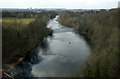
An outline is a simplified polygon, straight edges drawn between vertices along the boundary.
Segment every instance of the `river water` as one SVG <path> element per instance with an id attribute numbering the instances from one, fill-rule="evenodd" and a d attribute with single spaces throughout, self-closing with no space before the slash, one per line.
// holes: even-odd
<path id="1" fill-rule="evenodd" d="M 54 17 L 56 18 L 50 20 L 48 23 L 47 27 L 53 29 L 53 35 L 45 38 L 44 39 L 39 45 L 37 48 L 30 52 L 21 64 L 14 68 L 12 72 L 11 73 L 12 76 L 17 77 L 72 77 L 76 76 L 76 75 L 80 70 L 80 66 L 83 66 L 88 57 L 89 57 L 90 53 L 90 48 L 86 41 L 85 41 L 84 37 L 80 35 L 77 31 L 71 28 L 66 27 L 61 24 L 57 21 L 56 21 L 59 16 Z"/>

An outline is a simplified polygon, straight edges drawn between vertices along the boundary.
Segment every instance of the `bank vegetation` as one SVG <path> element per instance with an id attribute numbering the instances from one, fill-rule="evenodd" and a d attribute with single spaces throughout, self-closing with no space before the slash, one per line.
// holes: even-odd
<path id="1" fill-rule="evenodd" d="M 90 58 L 87 60 L 85 68 L 83 71 L 85 77 L 118 77 L 120 74 L 120 58 L 120 54 L 118 52 L 118 9 L 113 9 L 111 10 L 104 10 L 96 11 L 90 10 L 92 11 L 77 12 L 67 11 L 63 11 L 59 13 L 60 16 L 58 20 L 60 22 L 64 25 L 70 27 L 74 28 L 78 30 L 90 40 L 91 52 L 92 50 Z M 81 76 L 81 74 L 78 74 L 78 76 Z"/>
<path id="2" fill-rule="evenodd" d="M 33 49 L 40 43 L 42 39 L 52 33 L 52 30 L 46 27 L 47 23 L 49 20 L 49 19 L 53 18 L 52 16 L 56 14 L 53 12 L 46 12 L 36 13 L 28 12 L 30 13 L 24 12 L 3 12 L 2 19 L 2 56 L 3 70 L 5 70 L 5 72 L 9 72 L 12 69 L 23 60 L 27 53 L 28 53 Z"/>

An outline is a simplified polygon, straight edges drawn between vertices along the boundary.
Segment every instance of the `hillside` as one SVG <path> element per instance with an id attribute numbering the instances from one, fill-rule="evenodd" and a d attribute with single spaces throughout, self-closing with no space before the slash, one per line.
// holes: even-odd
<path id="1" fill-rule="evenodd" d="M 43 12 L 35 14 L 31 13 L 26 14 L 28 13 L 24 12 L 26 13 L 22 12 L 22 13 L 11 12 L 13 13 L 6 12 L 8 13 L 3 13 L 2 24 L 2 37 L 3 35 L 2 42 L 2 53 L 3 51 L 2 55 L 3 69 L 4 70 L 7 72 L 11 70 L 15 66 L 21 62 L 22 62 L 22 61 L 26 55 L 28 53 L 38 45 L 44 37 L 45 37 L 52 33 L 51 29 L 50 29 L 46 27 L 47 23 L 51 17 L 52 16 L 54 15 L 54 12 Z"/>
<path id="2" fill-rule="evenodd" d="M 118 9 L 114 9 L 109 11 L 101 10 L 97 12 L 90 11 L 86 12 L 78 12 L 64 11 L 59 13 L 60 16 L 58 20 L 60 22 L 64 25 L 70 27 L 77 29 L 90 40 L 91 50 L 92 50 L 90 58 L 87 60 L 85 68 L 83 71 L 85 77 L 115 77 L 119 76 L 119 69 L 120 69 L 119 65 L 119 60 L 120 56 L 118 52 Z M 81 74 L 78 74 L 78 76 L 81 76 Z"/>

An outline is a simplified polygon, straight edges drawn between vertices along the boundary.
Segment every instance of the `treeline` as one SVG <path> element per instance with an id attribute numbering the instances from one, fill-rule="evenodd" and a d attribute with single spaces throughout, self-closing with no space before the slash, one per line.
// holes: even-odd
<path id="1" fill-rule="evenodd" d="M 12 17 L 25 18 L 36 18 L 38 16 L 36 15 L 42 14 L 43 15 L 47 15 L 48 12 L 40 12 L 42 13 L 38 12 L 40 13 L 28 12 L 2 12 L 2 17 L 4 18 L 8 17 Z M 55 16 L 57 13 L 52 11 L 49 13 L 53 13 L 53 16 L 52 14 L 51 18 Z"/>
<path id="2" fill-rule="evenodd" d="M 21 62 L 25 55 L 34 48 L 35 48 L 36 44 L 37 46 L 41 40 L 46 36 L 52 33 L 52 30 L 46 27 L 47 23 L 51 17 L 51 16 L 55 15 L 55 12 L 40 12 L 42 13 L 38 13 L 34 19 L 35 20 L 30 20 L 30 18 L 26 19 L 24 18 L 26 17 L 22 16 L 18 18 L 16 12 L 15 15 L 17 17 L 4 18 L 3 16 L 2 20 L 3 18 L 2 25 L 2 37 L 3 35 L 2 42 L 2 50 L 3 68 L 4 69 L 7 71 L 13 67 L 18 63 Z M 29 23 L 27 25 L 26 21 L 27 22 Z M 14 14 L 13 12 L 13 14 L 11 13 L 13 16 Z M 18 13 L 18 15 L 20 14 L 22 13 Z M 25 14 L 27 13 L 23 13 L 21 14 Z M 14 19 L 13 21 L 10 19 Z M 26 22 L 24 22 L 25 20 Z"/>
<path id="3" fill-rule="evenodd" d="M 85 35 L 86 36 L 90 39 L 90 42 L 92 53 L 91 57 L 87 60 L 85 68 L 83 71 L 85 77 L 118 77 L 120 73 L 118 72 L 120 72 L 119 67 L 120 69 L 119 62 L 120 54 L 118 52 L 118 9 L 113 9 L 115 10 L 106 11 L 94 12 L 85 12 L 87 13 L 76 12 L 64 11 L 59 13 L 60 16 L 58 20 L 60 22 L 64 25 L 70 27 L 80 30 L 81 34 Z M 80 74 L 77 76 L 81 76 L 81 74 Z"/>
<path id="4" fill-rule="evenodd" d="M 2 12 L 2 16 L 3 18 L 6 17 L 15 17 L 28 18 L 32 18 L 38 16 L 36 15 L 40 13 L 28 12 Z"/>

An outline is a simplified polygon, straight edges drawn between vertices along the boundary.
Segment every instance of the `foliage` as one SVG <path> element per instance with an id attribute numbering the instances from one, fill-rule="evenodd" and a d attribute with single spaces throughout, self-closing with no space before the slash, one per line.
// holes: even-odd
<path id="1" fill-rule="evenodd" d="M 54 13 L 55 12 L 44 12 L 42 13 L 43 12 L 36 14 L 36 18 L 22 18 L 25 16 L 19 17 L 10 17 L 4 18 L 3 16 L 2 21 L 2 32 L 3 36 L 2 40 L 3 44 L 2 43 L 3 47 L 2 53 L 3 59 L 3 69 L 9 70 L 5 68 L 6 64 L 13 64 L 20 63 L 18 62 L 20 58 L 24 58 L 25 55 L 34 48 L 35 48 L 35 46 L 39 44 L 39 43 L 43 38 L 49 34 L 51 34 L 51 29 L 50 29 L 46 27 L 47 23 L 51 17 Z M 11 13 L 10 14 L 18 16 L 17 15 L 17 14 Z M 33 13 L 28 13 L 31 14 Z M 21 13 L 17 13 L 19 14 Z M 22 14 L 24 14 L 23 12 Z"/>
<path id="2" fill-rule="evenodd" d="M 86 66 L 84 72 L 83 72 L 85 77 L 115 77 L 120 75 L 118 75 L 119 71 L 119 68 L 118 59 L 120 56 L 118 53 L 118 9 L 113 9 L 115 10 L 107 11 L 101 11 L 96 13 L 92 12 L 90 13 L 84 12 L 86 13 L 76 12 L 72 12 L 66 11 L 58 13 L 60 14 L 60 18 L 57 20 L 59 21 L 63 24 L 67 26 L 75 28 L 80 30 L 82 34 L 86 35 L 90 40 L 91 48 L 92 51 L 91 56 L 86 63 Z"/>

